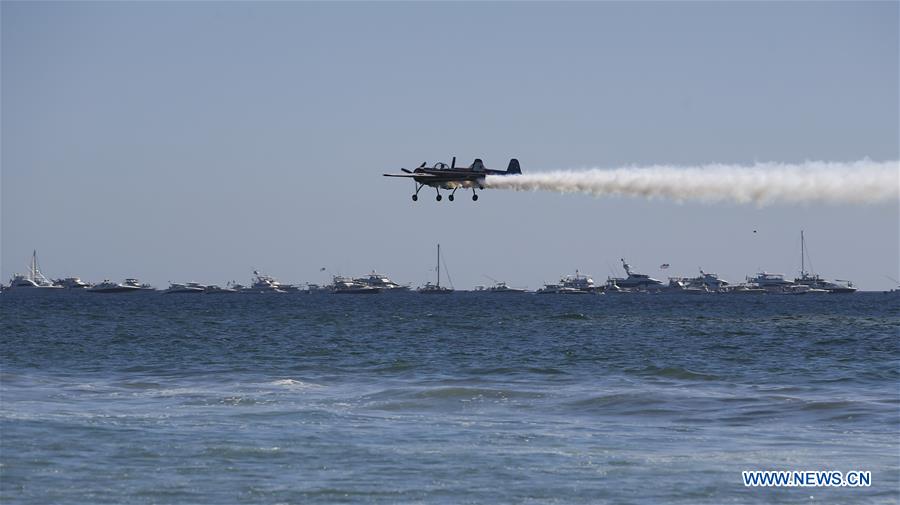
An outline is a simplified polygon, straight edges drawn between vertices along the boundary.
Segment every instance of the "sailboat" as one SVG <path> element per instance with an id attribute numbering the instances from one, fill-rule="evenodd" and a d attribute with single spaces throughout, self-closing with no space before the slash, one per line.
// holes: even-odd
<path id="1" fill-rule="evenodd" d="M 437 277 L 437 281 L 435 285 L 428 281 L 425 285 L 418 288 L 416 292 L 423 294 L 448 294 L 454 291 L 452 288 L 442 287 L 440 284 L 440 266 L 441 262 L 440 247 L 440 244 L 437 245 L 437 263 L 436 267 Z"/>
<path id="2" fill-rule="evenodd" d="M 10 282 L 9 289 L 41 290 L 63 289 L 63 287 L 56 285 L 41 272 L 38 266 L 36 255 L 36 250 L 34 250 L 27 274 L 16 274 Z"/>
<path id="3" fill-rule="evenodd" d="M 801 264 L 800 277 L 794 279 L 794 284 L 808 287 L 810 292 L 822 292 L 846 294 L 858 291 L 853 285 L 851 281 L 836 280 L 836 282 L 830 282 L 823 279 L 818 275 L 805 271 L 805 262 L 806 256 L 804 231 L 801 229 Z"/>

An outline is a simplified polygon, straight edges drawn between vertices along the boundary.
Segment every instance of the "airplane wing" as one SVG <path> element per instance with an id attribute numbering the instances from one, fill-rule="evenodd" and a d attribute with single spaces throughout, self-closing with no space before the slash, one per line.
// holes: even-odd
<path id="1" fill-rule="evenodd" d="M 420 178 L 427 179 L 436 179 L 452 181 L 459 180 L 477 180 L 483 177 L 485 174 L 443 174 L 421 173 L 415 173 L 411 174 L 383 174 L 383 176 L 390 177 Z"/>

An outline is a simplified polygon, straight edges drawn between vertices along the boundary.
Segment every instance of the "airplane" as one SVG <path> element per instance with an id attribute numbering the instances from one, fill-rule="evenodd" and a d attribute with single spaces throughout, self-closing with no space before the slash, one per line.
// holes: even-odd
<path id="1" fill-rule="evenodd" d="M 419 167 L 411 171 L 402 167 L 403 174 L 382 174 L 387 177 L 399 177 L 412 178 L 416 186 L 415 192 L 412 196 L 412 201 L 417 201 L 419 191 L 426 185 L 436 188 L 437 195 L 435 200 L 442 201 L 441 189 L 453 190 L 448 196 L 448 201 L 453 201 L 455 192 L 461 188 L 472 188 L 472 201 L 478 201 L 477 189 L 484 189 L 485 175 L 497 175 L 501 176 L 522 174 L 517 158 L 510 160 L 507 171 L 486 169 L 481 159 L 475 159 L 472 165 L 468 167 L 455 167 L 456 157 L 453 157 L 450 165 L 438 162 L 432 167 L 427 167 L 424 161 Z"/>

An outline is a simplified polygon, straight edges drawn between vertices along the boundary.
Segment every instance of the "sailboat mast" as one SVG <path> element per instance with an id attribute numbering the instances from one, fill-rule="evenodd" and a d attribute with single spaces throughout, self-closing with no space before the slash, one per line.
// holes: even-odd
<path id="1" fill-rule="evenodd" d="M 804 232 L 802 229 L 801 232 L 801 279 L 805 274 L 805 245 Z"/>
<path id="2" fill-rule="evenodd" d="M 36 261 L 36 250 L 33 250 L 33 255 L 32 259 L 31 264 L 30 280 L 35 281 L 36 277 L 37 266 Z"/>
<path id="3" fill-rule="evenodd" d="M 440 287 L 440 244 L 437 244 L 437 261 L 436 265 L 437 275 L 437 287 Z"/>

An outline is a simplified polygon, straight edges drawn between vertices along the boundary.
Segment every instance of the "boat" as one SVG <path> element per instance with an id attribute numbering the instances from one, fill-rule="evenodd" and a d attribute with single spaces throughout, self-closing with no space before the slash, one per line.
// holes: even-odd
<path id="1" fill-rule="evenodd" d="M 41 272 L 38 265 L 36 257 L 36 250 L 34 250 L 27 274 L 15 274 L 11 280 L 7 289 L 11 290 L 46 291 L 63 289 L 63 286 L 56 285 Z"/>
<path id="2" fill-rule="evenodd" d="M 741 284 L 729 285 L 721 290 L 720 293 L 731 294 L 744 294 L 748 295 L 755 294 L 766 294 L 767 290 L 754 284 L 741 283 Z"/>
<path id="3" fill-rule="evenodd" d="M 666 292 L 682 294 L 708 294 L 711 292 L 704 283 L 696 283 L 696 278 L 689 278 L 671 277 L 666 288 Z"/>
<path id="4" fill-rule="evenodd" d="M 825 292 L 839 294 L 846 294 L 853 293 L 857 291 L 852 282 L 847 280 L 835 280 L 835 282 L 830 282 L 823 279 L 818 275 L 805 271 L 805 264 L 806 254 L 804 233 L 801 229 L 801 262 L 800 277 L 794 279 L 794 283 L 798 285 L 804 285 L 817 292 Z"/>
<path id="5" fill-rule="evenodd" d="M 96 293 L 112 293 L 135 292 L 141 291 L 141 287 L 137 286 L 116 283 L 107 279 L 102 282 L 94 285 L 90 288 L 86 290 L 89 292 Z"/>
<path id="6" fill-rule="evenodd" d="M 377 288 L 383 291 L 394 292 L 409 291 L 410 287 L 407 285 L 401 285 L 393 281 L 383 274 L 379 274 L 374 269 L 371 273 L 364 277 L 353 278 L 353 282 Z"/>
<path id="7" fill-rule="evenodd" d="M 214 285 L 207 285 L 204 290 L 204 294 L 224 294 L 239 293 L 239 290 L 234 288 L 229 285 L 222 287 L 218 285 L 212 284 Z"/>
<path id="8" fill-rule="evenodd" d="M 339 276 L 334 276 L 331 288 L 332 293 L 339 294 L 376 294 L 381 292 L 381 288 L 374 287 L 358 282 L 351 278 Z"/>
<path id="9" fill-rule="evenodd" d="M 448 294 L 455 291 L 451 288 L 444 287 L 440 285 L 440 267 L 441 263 L 440 244 L 437 244 L 437 262 L 436 267 L 437 281 L 435 285 L 427 281 L 425 285 L 418 288 L 416 292 L 423 294 Z M 449 273 L 448 278 L 449 280 Z"/>
<path id="10" fill-rule="evenodd" d="M 307 283 L 307 293 L 312 294 L 319 294 L 332 292 L 329 286 L 323 286 L 318 284 L 312 283 Z"/>
<path id="11" fill-rule="evenodd" d="M 253 272 L 255 276 L 250 287 L 242 290 L 242 292 L 253 293 L 286 293 L 287 291 L 284 286 L 272 277 L 255 270 Z"/>
<path id="12" fill-rule="evenodd" d="M 137 287 L 140 291 L 149 292 L 155 292 L 157 291 L 154 287 L 147 283 L 140 283 L 138 279 L 134 278 L 126 278 L 123 283 L 123 285 L 134 287 Z"/>
<path id="13" fill-rule="evenodd" d="M 630 266 L 622 257 L 621 261 L 627 276 L 626 278 L 609 278 L 608 283 L 613 280 L 615 285 L 626 290 L 645 290 L 658 289 L 662 287 L 662 282 L 652 278 L 645 274 L 636 273 L 632 271 Z"/>
<path id="14" fill-rule="evenodd" d="M 170 286 L 164 292 L 164 294 L 175 294 L 198 293 L 203 293 L 207 286 L 194 282 L 189 282 L 187 283 L 170 283 Z"/>
<path id="15" fill-rule="evenodd" d="M 793 285 L 793 283 L 785 279 L 783 274 L 771 273 L 763 271 L 756 274 L 756 277 L 746 277 L 747 283 L 770 292 L 780 292 Z"/>
<path id="16" fill-rule="evenodd" d="M 484 292 L 489 293 L 501 293 L 506 294 L 521 293 L 525 293 L 528 291 L 526 289 L 520 288 L 509 287 L 506 282 L 502 281 L 495 281 L 495 284 L 489 287 L 479 286 L 483 289 L 476 289 L 476 291 Z"/>
<path id="17" fill-rule="evenodd" d="M 83 281 L 77 277 L 68 277 L 61 279 L 57 279 L 53 281 L 54 285 L 62 287 L 68 289 L 83 290 L 91 287 L 91 285 Z"/>
<path id="18" fill-rule="evenodd" d="M 546 284 L 535 292 L 538 294 L 589 294 L 599 292 L 598 288 L 595 286 L 594 281 L 590 275 L 581 274 L 576 268 L 575 275 L 567 275 L 561 278 L 558 284 Z"/>
<path id="19" fill-rule="evenodd" d="M 558 284 L 544 284 L 544 286 L 540 288 L 535 291 L 536 294 L 558 294 L 560 289 L 563 287 Z"/>

